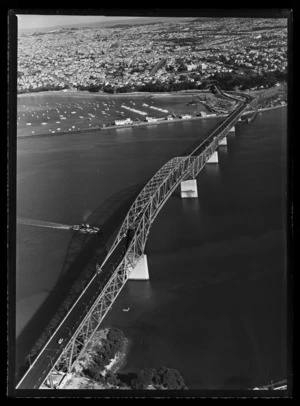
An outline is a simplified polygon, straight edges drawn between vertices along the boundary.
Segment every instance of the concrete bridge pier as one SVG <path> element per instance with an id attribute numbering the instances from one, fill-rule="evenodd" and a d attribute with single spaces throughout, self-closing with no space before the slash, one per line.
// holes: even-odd
<path id="1" fill-rule="evenodd" d="M 139 258 L 139 260 L 135 267 L 133 269 L 130 265 L 129 268 L 129 275 L 128 280 L 149 280 L 149 272 L 148 267 L 147 256 L 148 255 L 144 254 Z"/>
<path id="2" fill-rule="evenodd" d="M 180 183 L 181 193 L 181 198 L 197 198 L 198 196 L 197 183 L 196 179 L 192 179 L 190 180 L 183 181 Z"/>
<path id="3" fill-rule="evenodd" d="M 225 145 L 226 147 L 227 143 L 227 137 L 226 136 L 220 141 L 219 146 L 221 145 Z"/>
<path id="4" fill-rule="evenodd" d="M 207 163 L 217 163 L 219 162 L 218 158 L 218 154 L 217 150 L 215 151 L 214 152 L 208 160 Z"/>

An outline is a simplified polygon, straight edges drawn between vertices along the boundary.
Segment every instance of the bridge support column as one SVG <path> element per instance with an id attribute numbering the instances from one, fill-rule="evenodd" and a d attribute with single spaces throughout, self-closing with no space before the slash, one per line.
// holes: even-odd
<path id="1" fill-rule="evenodd" d="M 134 268 L 133 269 L 130 265 L 129 268 L 129 275 L 128 279 L 131 280 L 149 280 L 149 273 L 148 268 L 147 255 L 143 254 Z"/>
<path id="2" fill-rule="evenodd" d="M 196 179 L 191 179 L 193 180 L 187 180 L 180 183 L 181 191 L 181 198 L 198 198 L 197 183 Z"/>
<path id="3" fill-rule="evenodd" d="M 229 132 L 235 132 L 235 126 L 234 126 L 230 128 Z"/>
<path id="4" fill-rule="evenodd" d="M 208 159 L 207 163 L 216 163 L 220 162 L 218 160 L 218 153 L 219 152 L 215 151 L 214 152 L 210 158 Z"/>
<path id="5" fill-rule="evenodd" d="M 219 145 L 227 145 L 227 137 L 226 136 L 220 141 Z"/>

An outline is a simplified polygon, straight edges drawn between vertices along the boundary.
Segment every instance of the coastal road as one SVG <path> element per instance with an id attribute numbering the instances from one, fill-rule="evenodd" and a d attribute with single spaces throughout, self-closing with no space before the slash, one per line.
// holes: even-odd
<path id="1" fill-rule="evenodd" d="M 130 242 L 126 235 L 119 243 L 103 266 L 101 272 L 95 275 L 92 280 L 67 314 L 32 364 L 30 368 L 17 385 L 17 389 L 36 389 L 40 387 L 55 363 L 68 343 L 90 308 L 97 298 L 124 256 L 128 247 Z M 63 342 L 59 345 L 58 341 L 62 338 Z"/>

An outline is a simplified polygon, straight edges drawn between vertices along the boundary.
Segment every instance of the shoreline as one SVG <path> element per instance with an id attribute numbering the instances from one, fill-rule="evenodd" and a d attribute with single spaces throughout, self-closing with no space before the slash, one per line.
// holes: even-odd
<path id="1" fill-rule="evenodd" d="M 103 97 L 113 97 L 117 98 L 128 97 L 144 97 L 159 96 L 157 97 L 185 96 L 202 93 L 210 93 L 210 91 L 208 90 L 188 89 L 190 90 L 184 90 L 176 92 L 141 92 L 119 93 L 93 92 L 85 91 L 79 90 L 81 91 L 67 91 L 65 92 L 61 90 L 53 91 L 55 90 L 47 91 L 36 92 L 26 93 L 21 93 L 17 94 L 17 98 L 24 98 L 49 95 L 59 96 L 57 95 L 66 96 L 85 96 L 96 97 L 94 96 Z"/>
<path id="2" fill-rule="evenodd" d="M 91 343 L 89 348 L 72 372 L 70 372 L 64 376 L 58 384 L 57 389 L 110 389 L 112 385 L 105 383 L 100 383 L 93 379 L 87 376 L 82 372 L 84 365 L 87 366 L 91 362 L 94 351 L 94 346 L 97 341 L 96 337 L 100 338 L 100 337 L 104 338 L 107 333 L 107 328 L 99 330 L 100 331 L 96 335 Z M 121 350 L 117 352 L 107 365 L 103 369 L 102 374 L 104 377 L 109 373 L 115 374 L 123 367 L 126 362 L 126 358 L 128 353 L 130 342 L 128 338 L 124 337 Z"/>
<path id="3" fill-rule="evenodd" d="M 127 338 L 126 337 L 124 341 L 122 350 L 115 354 L 114 358 L 111 361 L 105 368 L 105 374 L 108 372 L 115 373 L 119 371 L 124 365 L 126 361 L 127 354 L 128 352 L 129 342 Z"/>
<path id="4" fill-rule="evenodd" d="M 208 119 L 221 117 L 225 117 L 229 114 L 221 114 L 223 115 L 193 117 L 186 119 L 181 119 L 165 120 L 165 119 L 154 122 L 143 122 L 119 126 L 113 125 L 115 126 L 101 127 L 94 127 L 72 131 L 63 131 L 54 133 L 34 134 L 25 135 L 17 136 L 17 139 L 32 138 L 52 136 L 58 136 L 70 134 L 78 134 L 92 132 L 123 129 L 133 128 L 157 125 L 162 124 L 169 124 L 181 122 L 188 122 L 192 120 L 204 119 Z"/>
<path id="5" fill-rule="evenodd" d="M 258 112 L 268 111 L 271 110 L 275 110 L 279 108 L 287 107 L 289 105 L 287 104 L 283 104 L 285 105 L 281 105 L 269 107 L 261 108 L 257 109 Z M 253 112 L 257 110 L 255 110 L 250 111 Z"/>
<path id="6" fill-rule="evenodd" d="M 142 127 L 154 125 L 167 124 L 177 123 L 182 122 L 189 122 L 194 120 L 205 119 L 220 118 L 228 116 L 231 113 L 225 114 L 202 116 L 198 116 L 185 119 L 161 120 L 153 122 L 143 122 L 125 125 L 119 126 L 97 127 L 93 127 L 79 130 L 71 131 L 65 131 L 53 133 L 35 134 L 23 135 L 17 136 L 17 140 L 19 139 L 34 138 L 43 137 L 60 136 L 69 134 L 74 135 L 85 133 L 101 131 L 112 130 L 124 129 Z M 246 111 L 245 114 L 252 113 L 257 112 L 255 111 L 261 112 L 275 110 L 279 108 L 287 107 L 287 103 L 283 105 L 274 106 L 268 107 L 255 109 Z"/>
<path id="7" fill-rule="evenodd" d="M 189 96 L 195 94 L 199 94 L 203 93 L 206 94 L 212 92 L 208 89 L 190 89 L 174 91 L 166 92 L 145 92 L 141 91 L 122 93 L 108 93 L 103 91 L 91 92 L 87 90 L 72 90 L 68 89 L 66 90 L 46 90 L 38 92 L 17 93 L 17 98 L 21 99 L 23 98 L 36 97 L 48 95 L 60 96 L 89 97 L 103 97 L 105 98 L 110 97 L 114 98 L 141 97 L 168 97 Z M 256 98 L 262 95 L 266 92 L 274 90 L 278 92 L 282 90 L 282 86 L 287 86 L 284 81 L 279 88 L 272 86 L 274 87 L 253 90 L 247 89 L 243 92 Z"/>

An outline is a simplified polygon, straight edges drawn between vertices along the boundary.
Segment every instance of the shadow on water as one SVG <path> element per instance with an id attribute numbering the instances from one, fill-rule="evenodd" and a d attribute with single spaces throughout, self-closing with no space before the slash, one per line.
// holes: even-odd
<path id="1" fill-rule="evenodd" d="M 252 380 L 244 376 L 232 376 L 226 380 L 225 381 L 223 384 L 224 386 L 225 387 L 221 389 L 238 390 L 246 390 L 254 386 Z"/>
<path id="2" fill-rule="evenodd" d="M 96 264 L 102 262 L 107 254 L 110 244 L 116 235 L 123 220 L 132 203 L 142 188 L 144 184 L 138 184 L 125 189 L 115 194 L 108 199 L 92 213 L 85 221 L 101 228 L 101 233 L 94 235 L 83 234 L 75 231 L 67 248 L 62 268 L 61 273 L 55 285 L 44 302 L 25 327 L 16 341 L 16 377 L 18 381 L 24 374 L 32 362 L 78 297 L 93 275 L 95 274 Z"/>
<path id="3" fill-rule="evenodd" d="M 16 342 L 16 362 L 17 380 L 21 378 L 40 351 L 90 280 L 95 273 L 96 264 L 103 261 L 114 238 L 126 214 L 135 198 L 144 186 L 144 182 L 125 189 L 112 196 L 94 211 L 85 221 L 93 225 L 101 228 L 102 232 L 98 235 L 90 235 L 75 231 L 67 248 L 60 275 L 55 285 L 44 302 L 23 330 L 18 338 Z M 194 144 L 181 154 L 181 157 L 189 153 L 193 148 L 199 144 L 199 139 Z M 181 195 L 178 187 L 173 196 L 178 199 Z"/>

